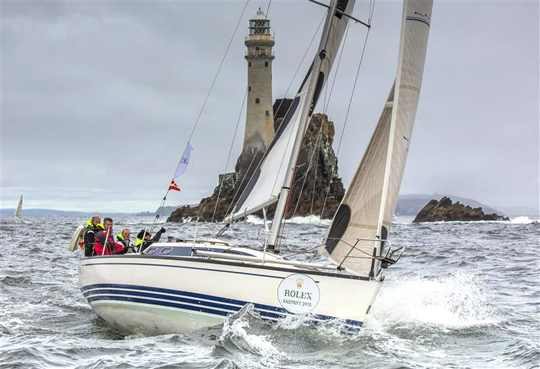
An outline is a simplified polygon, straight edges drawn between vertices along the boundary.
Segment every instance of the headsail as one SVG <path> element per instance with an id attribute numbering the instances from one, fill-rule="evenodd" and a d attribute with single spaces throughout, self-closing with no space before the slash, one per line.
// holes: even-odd
<path id="1" fill-rule="evenodd" d="M 12 217 L 19 218 L 22 210 L 23 197 L 22 194 L 18 203 L 18 205 Z"/>
<path id="2" fill-rule="evenodd" d="M 380 265 L 370 257 L 381 255 L 382 242 L 369 240 L 386 240 L 395 209 L 405 165 L 419 98 L 426 53 L 432 10 L 432 0 L 405 0 L 403 10 L 397 76 L 379 121 L 362 161 L 344 198 L 335 216 L 325 244 L 331 260 L 357 274 L 375 276 Z"/>
<path id="3" fill-rule="evenodd" d="M 294 144 L 299 134 L 304 135 L 307 125 L 302 129 L 302 116 L 308 102 L 310 81 L 316 73 L 317 82 L 312 100 L 309 104 L 309 118 L 317 102 L 320 93 L 327 79 L 344 34 L 349 19 L 341 13 L 351 14 L 355 0 L 335 0 L 339 11 L 327 17 L 323 34 L 328 34 L 328 42 L 320 48 L 315 58 L 322 58 L 320 71 L 313 71 L 314 62 L 308 72 L 285 117 L 279 129 L 276 133 L 263 158 L 260 165 L 255 171 L 238 201 L 229 221 L 238 220 L 276 202 L 286 181 L 287 173 L 290 169 L 288 164 L 293 154 Z M 324 50 L 322 55 L 319 51 Z"/>

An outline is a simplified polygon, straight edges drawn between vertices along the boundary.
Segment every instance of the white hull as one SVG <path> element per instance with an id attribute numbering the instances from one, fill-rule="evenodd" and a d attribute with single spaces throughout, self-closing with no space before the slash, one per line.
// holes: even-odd
<path id="1" fill-rule="evenodd" d="M 291 301 L 278 296 L 278 290 L 286 278 L 294 275 L 293 280 L 303 279 L 308 282 L 303 289 L 310 283 L 318 290 L 318 297 L 309 313 L 310 321 L 315 324 L 336 318 L 342 320 L 347 329 L 359 329 L 381 286 L 381 281 L 363 279 L 349 274 L 318 272 L 268 262 L 263 265 L 244 261 L 211 259 L 194 256 L 158 256 L 129 254 L 125 255 L 82 258 L 79 264 L 79 282 L 81 290 L 91 306 L 100 317 L 126 331 L 147 334 L 184 333 L 202 328 L 221 324 L 226 318 L 248 304 L 253 304 L 256 312 L 264 319 L 275 321 L 294 314 L 285 309 Z M 233 250 L 246 250 L 240 247 Z"/>

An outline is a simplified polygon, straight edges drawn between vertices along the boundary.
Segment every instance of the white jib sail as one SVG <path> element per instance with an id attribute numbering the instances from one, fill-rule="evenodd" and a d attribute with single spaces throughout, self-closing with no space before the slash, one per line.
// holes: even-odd
<path id="1" fill-rule="evenodd" d="M 305 132 L 299 132 L 299 128 L 302 112 L 305 108 L 307 92 L 310 80 L 313 76 L 312 68 L 310 68 L 279 129 L 276 133 L 259 166 L 255 171 L 238 201 L 233 213 L 227 221 L 234 221 L 242 218 L 272 204 L 277 201 L 285 180 L 288 168 L 288 163 L 291 157 L 296 136 Z M 327 79 L 339 48 L 349 19 L 336 11 L 334 22 L 331 22 L 324 60 L 322 61 L 312 105 L 314 107 Z M 351 14 L 355 1 L 339 1 L 337 8 L 344 13 Z M 319 58 L 319 54 L 314 57 Z"/>
<path id="2" fill-rule="evenodd" d="M 328 252 L 332 261 L 357 274 L 373 276 L 377 274 L 379 266 L 372 257 L 381 254 L 382 242 L 368 241 L 377 239 L 386 240 L 395 209 L 403 174 L 418 103 L 424 67 L 431 18 L 432 0 L 405 0 L 403 10 L 397 77 L 381 116 L 361 163 L 345 196 L 335 216 L 327 238 L 325 248 Z"/>
<path id="3" fill-rule="evenodd" d="M 22 210 L 23 196 L 21 195 L 18 205 L 13 215 L 13 217 L 19 218 Z"/>

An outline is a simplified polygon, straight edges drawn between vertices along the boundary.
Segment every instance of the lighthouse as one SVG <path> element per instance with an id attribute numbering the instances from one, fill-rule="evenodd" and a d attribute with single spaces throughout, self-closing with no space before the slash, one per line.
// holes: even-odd
<path id="1" fill-rule="evenodd" d="M 259 154 L 264 154 L 274 136 L 274 130 L 272 86 L 272 62 L 274 58 L 273 52 L 274 40 L 270 32 L 270 21 L 260 8 L 255 15 L 249 22 L 249 35 L 246 37 L 245 44 L 247 48 L 245 58 L 247 62 L 248 76 L 247 108 L 246 115 L 246 123 L 243 150 L 243 155 L 252 156 L 256 153 Z"/>

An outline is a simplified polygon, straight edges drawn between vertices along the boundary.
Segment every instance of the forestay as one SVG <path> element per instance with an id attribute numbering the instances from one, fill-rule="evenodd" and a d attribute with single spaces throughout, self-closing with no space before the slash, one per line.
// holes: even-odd
<path id="1" fill-rule="evenodd" d="M 360 165 L 346 194 L 335 216 L 325 244 L 332 261 L 357 274 L 375 276 L 380 264 L 371 257 L 381 255 L 384 243 L 371 240 L 386 240 L 395 209 L 405 165 L 420 93 L 431 17 L 432 0 L 406 0 L 404 3 L 397 76 L 377 126 Z"/>
<path id="2" fill-rule="evenodd" d="M 288 168 L 288 164 L 292 155 L 294 143 L 298 134 L 304 135 L 307 125 L 302 131 L 301 126 L 302 111 L 306 108 L 309 84 L 314 73 L 313 62 L 281 125 L 275 135 L 260 164 L 254 173 L 237 203 L 233 213 L 228 221 L 238 220 L 276 202 L 284 184 Z M 325 52 L 321 56 L 320 52 L 315 58 L 322 57 L 321 67 L 309 111 L 310 118 L 321 91 L 327 79 L 344 34 L 349 19 L 337 11 L 332 22 L 327 21 L 323 33 L 327 31 L 326 27 L 330 27 L 328 41 L 324 48 Z M 355 0 L 339 0 L 337 7 L 341 12 L 351 14 Z"/>

